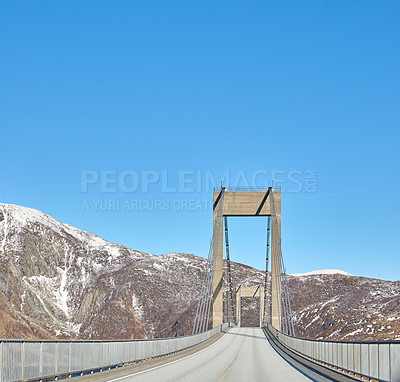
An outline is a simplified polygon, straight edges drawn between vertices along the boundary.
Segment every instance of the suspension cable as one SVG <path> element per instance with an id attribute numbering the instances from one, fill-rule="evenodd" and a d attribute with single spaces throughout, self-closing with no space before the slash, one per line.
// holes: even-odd
<path id="1" fill-rule="evenodd" d="M 205 303 L 207 292 L 208 284 L 208 280 L 211 264 L 212 245 L 213 246 L 212 240 L 210 240 L 210 244 L 208 256 L 205 267 L 204 272 L 200 294 L 200 296 L 197 308 L 194 326 L 193 327 L 192 334 L 196 334 L 199 332 L 204 312 Z"/>
<path id="2" fill-rule="evenodd" d="M 269 291 L 268 286 L 268 273 L 269 263 L 270 241 L 270 237 L 271 219 L 269 215 L 267 218 L 267 235 L 266 256 L 266 264 L 265 273 L 264 294 L 264 323 L 270 323 L 269 299 L 268 294 Z"/>
<path id="3" fill-rule="evenodd" d="M 272 250 L 272 257 L 275 259 L 280 258 L 280 262 L 274 261 L 275 282 L 275 286 L 281 297 L 281 301 L 278 300 L 278 315 L 281 319 L 282 330 L 287 333 L 294 335 L 294 326 L 287 283 L 286 276 L 286 269 L 284 265 L 281 247 L 281 239 L 279 233 L 277 216 L 275 210 L 274 195 L 271 191 L 271 203 L 272 231 L 273 229 L 272 236 L 273 241 Z"/>
<path id="4" fill-rule="evenodd" d="M 226 215 L 225 217 L 224 215 L 225 233 L 226 252 L 227 264 L 227 278 L 228 286 L 227 317 L 227 321 L 230 322 L 235 322 L 235 316 L 233 302 L 232 280 L 231 273 L 231 269 L 230 254 L 229 250 L 228 227 L 228 223 Z"/>
<path id="5" fill-rule="evenodd" d="M 203 278 L 195 320 L 192 332 L 193 335 L 204 331 L 208 329 L 211 306 L 213 295 L 214 272 L 216 264 L 216 254 L 218 253 L 219 239 L 221 230 L 222 212 L 224 193 L 225 188 L 222 188 L 220 193 L 217 214 L 214 223 L 214 230 L 213 239 L 211 240 L 209 252 Z"/>

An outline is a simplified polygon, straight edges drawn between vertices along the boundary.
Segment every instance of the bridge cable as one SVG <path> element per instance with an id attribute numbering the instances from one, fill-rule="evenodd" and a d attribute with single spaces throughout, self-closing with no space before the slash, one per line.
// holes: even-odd
<path id="1" fill-rule="evenodd" d="M 280 246 L 280 241 L 278 225 L 278 221 L 275 209 L 274 196 L 272 191 L 271 196 L 271 205 L 272 227 L 272 238 L 273 242 L 272 249 L 272 257 L 274 266 L 272 271 L 275 276 L 275 286 L 277 293 L 277 299 L 278 316 L 280 319 L 281 330 L 286 333 L 285 311 L 285 307 L 282 300 L 282 284 L 280 264 L 275 260 L 282 256 L 279 250 Z"/>
<path id="2" fill-rule="evenodd" d="M 267 218 L 267 234 L 266 255 L 266 265 L 265 272 L 264 293 L 264 302 L 263 323 L 271 323 L 270 320 L 270 309 L 269 300 L 270 292 L 268 287 L 269 283 L 268 271 L 269 265 L 270 242 L 271 217 L 269 215 Z"/>
<path id="3" fill-rule="evenodd" d="M 283 287 L 285 292 L 286 298 L 287 309 L 288 313 L 288 318 L 287 316 L 288 323 L 289 335 L 295 336 L 294 325 L 293 315 L 292 314 L 290 301 L 288 287 L 287 277 L 286 266 L 285 267 L 283 260 L 283 256 L 282 258 L 282 267 L 284 276 L 283 283 Z"/>
<path id="4" fill-rule="evenodd" d="M 278 279 L 279 271 L 278 273 L 277 263 L 275 260 L 278 256 L 277 252 L 278 246 L 278 231 L 277 220 L 274 201 L 273 192 L 271 192 L 270 207 L 271 211 L 272 229 L 272 240 L 271 263 L 271 282 L 274 274 L 275 286 L 277 293 L 277 299 L 280 294 L 280 291 Z M 277 300 L 278 317 L 281 318 L 281 301 Z"/>
<path id="5" fill-rule="evenodd" d="M 208 329 L 209 319 L 213 297 L 214 272 L 216 264 L 216 256 L 218 253 L 219 238 L 221 233 L 221 226 L 223 205 L 224 193 L 225 189 L 223 187 L 216 201 L 218 206 L 217 215 L 214 224 L 214 231 L 213 238 L 211 241 L 208 256 L 205 267 L 196 314 L 192 334 L 196 334 L 204 331 Z"/>
<path id="6" fill-rule="evenodd" d="M 278 314 L 281 318 L 282 331 L 287 334 L 294 335 L 294 331 L 293 314 L 292 316 L 286 273 L 286 269 L 284 265 L 281 247 L 281 239 L 278 227 L 278 220 L 275 208 L 274 194 L 271 191 L 271 200 L 270 207 L 271 205 L 272 228 L 272 238 L 273 242 L 272 249 L 272 257 L 275 259 L 280 258 L 280 263 L 274 260 L 275 286 L 279 294 L 281 295 L 281 301 L 278 301 Z"/>
<path id="7" fill-rule="evenodd" d="M 208 280 L 210 272 L 210 269 L 212 265 L 212 252 L 213 244 L 211 239 L 210 244 L 208 256 L 206 263 L 200 292 L 200 296 L 197 308 L 194 325 L 193 327 L 192 334 L 196 334 L 200 332 L 201 322 L 202 324 L 202 318 L 204 314 L 206 304 L 206 300 L 208 284 Z"/>
<path id="8" fill-rule="evenodd" d="M 231 269 L 230 254 L 229 250 L 228 227 L 228 223 L 226 215 L 225 217 L 224 215 L 225 233 L 226 252 L 227 268 L 227 280 L 228 288 L 227 311 L 227 321 L 230 322 L 235 322 L 235 316 L 233 300 L 232 280 Z"/>

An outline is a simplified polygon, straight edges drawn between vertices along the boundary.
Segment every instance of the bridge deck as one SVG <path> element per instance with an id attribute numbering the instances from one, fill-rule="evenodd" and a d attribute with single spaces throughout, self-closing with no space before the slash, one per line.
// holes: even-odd
<path id="1" fill-rule="evenodd" d="M 173 361 L 153 367 L 149 364 L 149 368 L 139 371 L 134 371 L 130 374 L 122 376 L 107 372 L 78 379 L 87 380 L 124 382 L 135 381 L 210 381 L 261 381 L 265 382 L 272 381 L 280 382 L 285 381 L 297 382 L 310 380 L 284 360 L 271 346 L 260 328 L 233 328 L 224 335 L 217 341 L 202 350 L 188 356 L 184 356 Z"/>

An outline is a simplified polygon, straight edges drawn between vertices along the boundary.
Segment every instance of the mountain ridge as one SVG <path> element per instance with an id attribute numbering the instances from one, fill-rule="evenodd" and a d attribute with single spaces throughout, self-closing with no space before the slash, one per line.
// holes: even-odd
<path id="1" fill-rule="evenodd" d="M 334 269 L 325 269 L 323 270 L 316 270 L 303 273 L 294 273 L 289 275 L 291 276 L 298 277 L 302 277 L 312 275 L 331 274 L 338 274 L 348 276 L 355 276 L 347 272 L 342 270 Z"/>
<path id="2" fill-rule="evenodd" d="M 196 309 L 206 259 L 198 256 L 173 252 L 157 256 L 128 248 L 116 243 L 110 243 L 94 234 L 61 222 L 40 211 L 15 205 L 0 204 L 0 337 L 51 338 L 72 338 L 115 339 L 165 337 L 190 334 Z M 400 282 L 392 282 L 336 273 L 324 274 L 313 272 L 299 276 L 287 275 L 297 335 L 313 338 L 344 339 L 397 339 L 400 333 Z M 263 284 L 265 273 L 249 266 L 232 262 L 232 277 L 234 286 L 240 285 L 253 286 Z M 243 323 L 247 325 L 258 325 L 258 301 L 243 299 Z"/>

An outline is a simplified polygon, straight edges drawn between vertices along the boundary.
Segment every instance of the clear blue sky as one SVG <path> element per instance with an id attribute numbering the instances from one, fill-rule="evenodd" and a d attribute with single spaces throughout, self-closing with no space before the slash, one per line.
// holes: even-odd
<path id="1" fill-rule="evenodd" d="M 150 253 L 188 252 L 206 256 L 212 229 L 212 212 L 207 206 L 186 211 L 181 201 L 211 200 L 212 194 L 206 183 L 210 174 L 217 180 L 229 171 L 230 184 L 250 182 L 256 171 L 265 171 L 253 182 L 260 187 L 274 179 L 282 185 L 282 223 L 284 256 L 290 273 L 337 267 L 350 273 L 399 280 L 399 154 L 400 48 L 399 1 L 336 0 L 248 1 L 9 1 L 0 4 L 0 143 L 0 201 L 39 209 L 62 221 L 93 232 L 111 241 Z M 265 219 L 235 219 L 231 219 L 231 258 L 260 268 L 264 266 Z M 113 200 L 123 202 L 133 200 L 143 204 L 158 199 L 166 209 L 146 207 L 142 210 L 111 209 Z M 307 193 L 306 183 L 310 181 L 307 171 L 316 171 L 317 190 Z M 144 183 L 153 177 L 161 178 L 146 189 Z M 105 210 L 98 210 L 90 203 L 107 203 Z M 98 176 L 99 181 L 88 184 L 85 180 Z M 189 183 L 178 182 L 180 173 Z M 140 184 L 134 188 L 135 173 Z"/>

